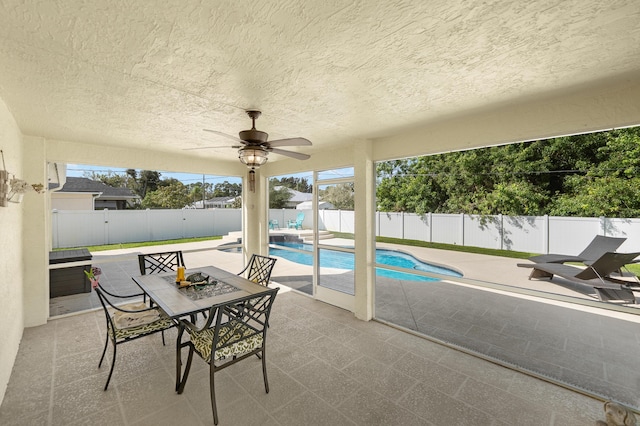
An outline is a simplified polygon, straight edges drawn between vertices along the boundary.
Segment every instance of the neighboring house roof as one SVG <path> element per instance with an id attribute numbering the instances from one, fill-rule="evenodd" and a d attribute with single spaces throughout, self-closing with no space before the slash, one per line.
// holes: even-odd
<path id="1" fill-rule="evenodd" d="M 66 182 L 62 188 L 57 191 L 63 193 L 86 193 L 99 194 L 98 199 L 136 199 L 140 197 L 127 188 L 118 188 L 112 187 L 101 182 L 81 177 L 67 177 Z M 50 189 L 58 188 L 58 184 L 50 185 Z"/>
<path id="2" fill-rule="evenodd" d="M 302 192 L 291 189 L 288 190 L 294 195 L 289 199 L 289 202 L 293 202 L 298 203 L 306 201 L 311 201 L 313 198 L 313 194 L 309 193 L 302 193 Z"/>
<path id="3" fill-rule="evenodd" d="M 305 193 L 289 188 L 285 188 L 292 194 L 287 203 L 293 204 L 297 204 L 306 201 L 310 201 L 314 198 L 312 193 Z M 276 186 L 274 189 L 279 190 L 285 187 L 282 186 Z"/>
<path id="4" fill-rule="evenodd" d="M 224 197 L 215 197 L 205 200 L 205 208 L 218 207 L 223 207 L 231 205 L 237 197 L 226 196 Z M 202 208 L 202 203 L 203 205 L 202 199 L 193 203 L 185 208 Z"/>
<path id="5" fill-rule="evenodd" d="M 225 196 L 223 197 L 214 197 L 206 200 L 207 202 L 218 203 L 228 203 L 233 201 L 236 197 L 229 196 Z"/>

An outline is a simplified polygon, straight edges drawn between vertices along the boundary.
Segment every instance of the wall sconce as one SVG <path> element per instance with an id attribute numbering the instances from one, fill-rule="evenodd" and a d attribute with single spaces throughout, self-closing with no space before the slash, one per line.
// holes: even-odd
<path id="1" fill-rule="evenodd" d="M 22 202 L 25 193 L 28 191 L 34 189 L 26 181 L 19 179 L 15 179 L 15 177 L 10 180 L 10 188 L 11 190 L 8 195 L 8 202 L 18 203 Z"/>
<path id="2" fill-rule="evenodd" d="M 21 202 L 26 192 L 33 191 L 40 193 L 44 192 L 44 184 L 30 184 L 24 180 L 15 178 L 15 176 L 9 181 L 9 174 L 6 169 L 3 150 L 0 150 L 0 154 L 2 157 L 3 170 L 0 170 L 0 206 L 5 208 L 8 204 L 8 202 L 19 203 Z"/>

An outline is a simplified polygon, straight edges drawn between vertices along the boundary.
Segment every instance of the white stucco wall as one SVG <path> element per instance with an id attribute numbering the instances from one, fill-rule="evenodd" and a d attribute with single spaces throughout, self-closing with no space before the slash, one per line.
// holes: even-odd
<path id="1" fill-rule="evenodd" d="M 51 195 L 51 208 L 59 210 L 94 210 L 93 195 L 89 193 L 59 193 L 53 192 Z"/>
<path id="2" fill-rule="evenodd" d="M 473 111 L 456 115 L 401 131 L 375 140 L 373 156 L 376 161 L 402 158 L 518 142 L 544 139 L 573 134 L 586 133 L 638 125 L 640 124 L 640 76 L 634 75 L 627 78 L 595 83 L 589 88 L 577 87 L 572 91 L 533 98 L 524 98 L 516 102 L 497 106 L 493 105 Z"/>
<path id="3" fill-rule="evenodd" d="M 9 203 L 8 207 L 0 207 L 0 278 L 0 333 L 1 338 L 0 351 L 0 403 L 3 399 L 22 335 L 24 326 L 23 287 L 23 256 L 22 252 L 23 242 L 23 235 L 22 230 L 24 205 L 20 204 Z M 0 148 L 4 153 L 7 170 L 18 177 L 22 177 L 22 136 L 14 119 L 4 102 L 0 98 Z"/>

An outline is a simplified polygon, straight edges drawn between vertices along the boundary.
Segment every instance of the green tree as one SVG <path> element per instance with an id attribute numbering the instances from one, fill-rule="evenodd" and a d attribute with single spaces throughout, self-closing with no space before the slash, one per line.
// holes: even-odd
<path id="1" fill-rule="evenodd" d="M 140 197 L 144 199 L 148 192 L 152 192 L 156 190 L 161 180 L 161 173 L 156 171 L 142 170 L 137 181 L 137 192 Z"/>
<path id="2" fill-rule="evenodd" d="M 335 209 L 344 210 L 354 210 L 354 190 L 353 183 L 343 183 L 329 186 L 325 189 L 320 191 L 319 196 L 323 201 L 331 202 Z"/>
<path id="3" fill-rule="evenodd" d="M 239 197 L 242 193 L 242 185 L 238 183 L 231 183 L 225 180 L 224 182 L 216 184 L 213 191 L 213 197 Z"/>
<path id="4" fill-rule="evenodd" d="M 285 208 L 287 205 L 287 203 L 292 196 L 292 194 L 287 187 L 276 185 L 276 180 L 270 180 L 269 199 L 269 208 L 276 209 Z"/>
<path id="5" fill-rule="evenodd" d="M 241 208 L 242 206 L 242 198 L 240 195 L 233 200 L 231 204 L 231 208 Z"/>
<path id="6" fill-rule="evenodd" d="M 101 174 L 93 172 L 89 173 L 85 172 L 85 176 L 95 181 L 99 181 L 109 186 L 116 188 L 126 188 L 126 177 L 117 174 L 112 172 L 109 172 L 105 174 Z"/>
<path id="7" fill-rule="evenodd" d="M 501 146 L 379 163 L 377 167 L 378 178 L 377 195 L 379 209 L 383 211 L 403 211 L 423 214 L 428 212 L 447 213 L 531 215 L 549 214 L 562 215 L 630 217 L 640 216 L 640 211 L 637 181 L 640 169 L 640 127 Z"/>
<path id="8" fill-rule="evenodd" d="M 275 180 L 279 182 L 279 185 L 287 187 L 303 193 L 311 193 L 313 188 L 306 178 L 298 177 L 284 177 L 279 179 L 275 177 Z"/>
<path id="9" fill-rule="evenodd" d="M 162 181 L 161 185 L 154 191 L 149 191 L 142 202 L 142 208 L 159 209 L 179 209 L 184 207 L 190 203 L 189 193 L 186 186 L 181 182 L 173 179 Z"/>
<path id="10" fill-rule="evenodd" d="M 550 214 L 565 216 L 577 216 L 636 217 L 640 216 L 640 197 L 638 191 L 640 187 L 640 127 L 604 132 L 597 135 L 606 141 L 596 150 L 594 163 L 590 165 L 583 165 L 584 173 L 569 176 L 566 180 L 567 190 L 559 195 L 553 205 Z"/>

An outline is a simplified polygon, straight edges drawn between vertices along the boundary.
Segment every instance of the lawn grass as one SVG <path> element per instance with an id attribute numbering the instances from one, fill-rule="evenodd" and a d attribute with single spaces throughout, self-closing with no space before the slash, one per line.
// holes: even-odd
<path id="1" fill-rule="evenodd" d="M 634 264 L 626 265 L 626 268 L 631 272 L 637 276 L 640 276 L 640 264 L 636 264 L 638 263 Z"/>
<path id="2" fill-rule="evenodd" d="M 536 253 L 532 253 L 504 250 L 492 249 L 468 246 L 462 246 L 453 244 L 435 243 L 428 242 L 417 240 L 403 239 L 384 237 L 376 237 L 376 242 L 381 242 L 402 245 L 421 247 L 462 252 L 495 256 L 526 259 L 529 257 L 536 255 Z M 338 238 L 353 239 L 355 234 L 345 233 L 340 233 L 332 232 L 333 235 Z"/>
<path id="3" fill-rule="evenodd" d="M 223 236 L 213 236 L 211 237 L 204 237 L 190 238 L 155 241 L 135 242 L 104 245 L 83 247 L 76 247 L 79 248 L 87 248 L 90 252 L 111 250 L 118 249 L 132 248 L 149 246 L 173 244 L 195 242 L 221 239 Z M 59 249 L 54 249 L 54 251 L 72 249 L 74 248 L 61 248 Z"/>

